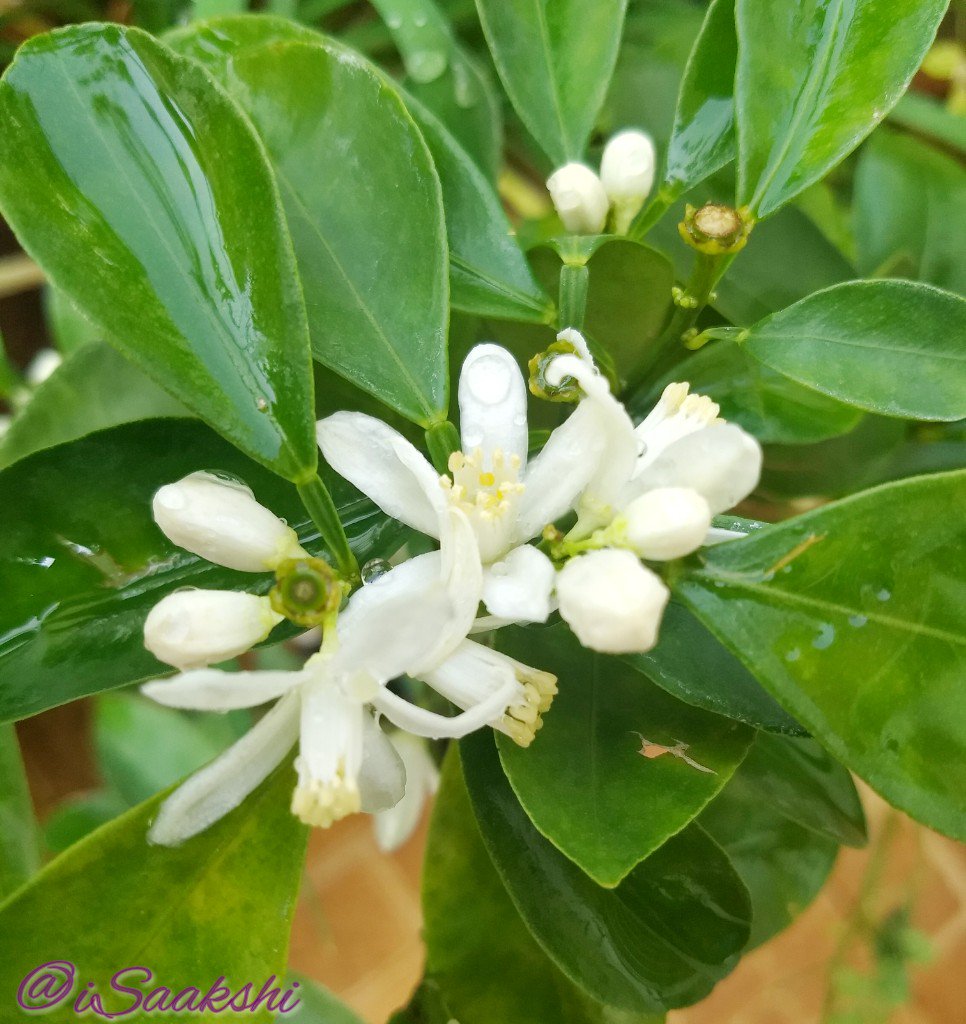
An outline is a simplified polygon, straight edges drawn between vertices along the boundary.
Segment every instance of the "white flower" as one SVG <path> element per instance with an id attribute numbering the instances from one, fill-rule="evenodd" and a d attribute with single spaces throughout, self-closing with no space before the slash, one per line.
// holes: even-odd
<path id="1" fill-rule="evenodd" d="M 175 483 L 161 487 L 153 498 L 154 521 L 173 543 L 214 563 L 241 571 L 260 572 L 275 569 L 284 559 L 305 557 L 294 530 L 256 500 L 250 489 L 238 482 L 226 480 L 204 472 L 195 472 Z"/>
<path id="2" fill-rule="evenodd" d="M 626 545 L 642 557 L 653 560 L 668 560 L 684 556 L 703 544 L 711 527 L 711 510 L 705 498 L 695 490 L 679 487 L 660 487 L 644 493 L 632 501 L 614 523 L 615 533 L 622 538 Z"/>
<path id="3" fill-rule="evenodd" d="M 240 592 L 196 589 L 177 591 L 166 596 L 151 609 L 144 623 L 144 644 L 159 660 L 181 669 L 203 666 L 237 657 L 265 639 L 283 617 L 272 609 L 268 598 Z"/>
<path id="4" fill-rule="evenodd" d="M 438 537 L 441 523 L 436 506 L 441 496 L 467 516 L 474 530 L 485 570 L 481 595 L 490 614 L 507 621 L 545 621 L 549 613 L 554 568 L 543 552 L 525 543 L 572 508 L 594 474 L 606 439 L 604 429 L 592 425 L 600 413 L 593 405 L 584 403 L 552 434 L 540 454 L 527 462 L 527 391 L 524 378 L 511 354 L 497 345 L 483 344 L 472 349 L 462 367 L 459 390 L 463 450 L 450 458 L 450 475 L 439 476 L 422 454 L 392 428 L 363 413 L 339 412 L 318 423 L 320 449 L 331 466 L 366 494 L 389 515 L 430 536 Z"/>
<path id="5" fill-rule="evenodd" d="M 562 616 L 584 646 L 601 652 L 617 654 L 648 651 L 656 642 L 661 618 L 670 593 L 657 575 L 645 567 L 631 551 L 604 548 L 570 559 L 557 576 L 557 592 Z"/>
<path id="6" fill-rule="evenodd" d="M 584 164 L 572 162 L 556 170 L 547 181 L 547 186 L 556 210 L 567 231 L 576 234 L 599 234 L 604 230 L 610 203 L 601 180 L 591 169 Z"/>
<path id="7" fill-rule="evenodd" d="M 621 234 L 626 232 L 637 213 L 641 210 L 654 182 L 656 159 L 654 145 L 650 137 L 641 131 L 627 130 L 612 137 L 604 149 L 601 165 L 601 181 L 615 213 L 615 230 Z"/>
<path id="8" fill-rule="evenodd" d="M 394 806 L 376 813 L 373 818 L 375 834 L 378 846 L 385 852 L 391 852 L 402 846 L 412 835 L 419 823 L 427 800 L 437 791 L 439 780 L 439 773 L 427 747 L 426 741 L 401 731 L 389 733 L 389 739 L 402 761 L 406 776 L 404 796 Z"/>

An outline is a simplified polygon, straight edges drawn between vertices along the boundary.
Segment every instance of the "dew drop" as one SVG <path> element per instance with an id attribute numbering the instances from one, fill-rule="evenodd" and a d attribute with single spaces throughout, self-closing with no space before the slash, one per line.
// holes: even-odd
<path id="1" fill-rule="evenodd" d="M 390 571 L 391 567 L 390 563 L 384 559 L 379 558 L 375 558 L 368 561 L 362 566 L 361 575 L 364 584 L 371 584 Z"/>
<path id="2" fill-rule="evenodd" d="M 818 650 L 824 650 L 830 647 L 835 638 L 835 629 L 830 623 L 822 623 L 819 634 L 812 642 L 812 647 Z"/>
<path id="3" fill-rule="evenodd" d="M 801 653 L 798 648 L 793 648 L 787 652 L 785 656 L 785 660 L 789 662 L 794 662 L 800 659 Z"/>
<path id="4" fill-rule="evenodd" d="M 892 595 L 890 590 L 884 587 L 876 592 L 876 597 L 878 601 L 882 602 L 886 602 L 890 600 Z"/>
<path id="5" fill-rule="evenodd" d="M 264 397 L 259 396 L 256 402 L 257 410 L 264 412 L 268 409 L 268 400 Z"/>
<path id="6" fill-rule="evenodd" d="M 436 80 L 445 72 L 447 65 L 447 56 L 442 50 L 419 50 L 409 54 L 405 62 L 407 71 L 414 81 L 421 84 L 425 84 Z"/>
<path id="7" fill-rule="evenodd" d="M 481 404 L 494 405 L 504 401 L 510 392 L 515 376 L 504 359 L 498 356 L 488 354 L 479 356 L 471 362 L 471 371 L 465 379 L 466 386 L 471 396 Z"/>
<path id="8" fill-rule="evenodd" d="M 860 614 L 856 614 L 848 617 L 849 624 L 856 628 L 859 628 L 863 626 L 868 622 L 868 618 L 865 616 Z"/>

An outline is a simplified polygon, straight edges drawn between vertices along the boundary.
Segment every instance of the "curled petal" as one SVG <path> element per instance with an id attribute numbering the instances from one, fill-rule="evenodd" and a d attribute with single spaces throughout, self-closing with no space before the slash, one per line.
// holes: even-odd
<path id="1" fill-rule="evenodd" d="M 491 721 L 500 717 L 519 689 L 519 683 L 511 675 L 502 686 L 479 704 L 456 716 L 447 717 L 419 708 L 386 689 L 380 690 L 372 701 L 374 707 L 400 729 L 427 738 L 460 738 L 486 725 Z"/>

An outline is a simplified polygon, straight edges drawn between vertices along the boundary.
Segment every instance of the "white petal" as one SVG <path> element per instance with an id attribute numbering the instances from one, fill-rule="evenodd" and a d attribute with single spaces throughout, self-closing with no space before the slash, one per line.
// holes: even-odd
<path id="1" fill-rule="evenodd" d="M 506 620 L 521 622 L 546 622 L 551 610 L 551 594 L 553 589 L 555 572 L 552 562 L 544 553 L 530 545 L 523 545 L 513 550 L 500 562 L 495 563 L 485 569 L 482 592 L 483 601 L 490 613 Z"/>
<path id="2" fill-rule="evenodd" d="M 63 358 L 59 352 L 52 348 L 47 347 L 40 350 L 24 370 L 24 378 L 30 386 L 37 387 L 50 377 L 53 372 L 61 365 Z"/>
<path id="3" fill-rule="evenodd" d="M 390 516 L 430 536 L 438 536 L 438 512 L 429 496 L 433 488 L 441 491 L 438 476 L 423 456 L 397 432 L 376 418 L 358 412 L 339 412 L 317 422 L 317 436 L 321 450 L 329 465 L 363 492 Z"/>
<path id="4" fill-rule="evenodd" d="M 642 207 L 653 186 L 656 164 L 654 144 L 649 135 L 635 130 L 620 132 L 611 138 L 604 149 L 601 162 L 601 180 L 608 197 L 615 207 L 618 233 L 625 233 L 634 217 Z"/>
<path id="5" fill-rule="evenodd" d="M 141 686 L 141 693 L 164 706 L 194 710 L 226 711 L 235 709 L 255 707 L 281 697 L 293 687 L 304 681 L 306 677 L 303 673 L 295 671 L 258 671 L 228 672 L 212 669 L 200 669 L 181 673 L 170 679 L 149 682 Z"/>
<path id="6" fill-rule="evenodd" d="M 544 527 L 572 510 L 593 476 L 603 455 L 606 437 L 600 426 L 598 415 L 589 403 L 581 402 L 567 420 L 553 431 L 541 452 L 530 461 L 524 481 L 525 489 L 520 499 L 513 537 L 514 543 L 524 542 L 539 534 Z"/>
<path id="7" fill-rule="evenodd" d="M 680 487 L 694 489 L 706 499 L 714 516 L 733 507 L 750 494 L 758 483 L 762 462 L 762 449 L 753 437 L 735 425 L 718 423 L 691 434 L 673 443 L 632 481 L 624 496 L 627 501 L 645 491 L 660 487 Z"/>
<path id="8" fill-rule="evenodd" d="M 626 544 L 642 557 L 655 560 L 668 560 L 682 557 L 697 549 L 704 541 L 711 524 L 711 511 L 705 499 L 695 491 L 685 488 L 656 488 L 635 499 L 624 511 L 617 522 L 621 526 Z"/>
<path id="9" fill-rule="evenodd" d="M 470 453 L 480 447 L 484 457 L 484 466 L 489 470 L 493 452 L 499 449 L 506 455 L 517 455 L 524 466 L 526 462 L 528 445 L 527 420 L 527 388 L 521 371 L 514 357 L 506 349 L 494 344 L 481 344 L 474 347 L 464 360 L 459 381 L 459 403 L 463 452 Z"/>
<path id="10" fill-rule="evenodd" d="M 399 728 L 418 736 L 429 738 L 459 738 L 487 725 L 491 720 L 498 719 L 519 689 L 519 683 L 511 677 L 502 687 L 481 703 L 457 716 L 447 717 L 430 712 L 406 701 L 387 689 L 380 690 L 373 700 L 374 707 Z"/>
<path id="11" fill-rule="evenodd" d="M 719 405 L 706 396 L 696 393 L 691 395 L 689 383 L 675 382 L 666 386 L 658 402 L 645 419 L 637 426 L 636 431 L 641 447 L 641 454 L 638 460 L 634 475 L 639 475 L 672 444 L 689 435 L 721 422 L 717 418 L 720 410 Z"/>
<path id="12" fill-rule="evenodd" d="M 408 781 L 406 762 L 395 745 L 379 726 L 371 714 L 366 712 L 363 719 L 363 756 L 358 778 L 362 812 L 371 813 L 381 812 L 393 807 L 403 800 Z"/>
<path id="13" fill-rule="evenodd" d="M 237 482 L 222 479 L 204 472 L 195 472 L 175 483 L 161 487 L 153 497 L 153 515 L 158 526 L 174 544 L 214 563 L 241 571 L 262 572 L 275 568 L 283 559 L 305 556 L 294 530 L 256 500 L 251 490 Z"/>
<path id="14" fill-rule="evenodd" d="M 424 741 L 407 733 L 398 731 L 391 734 L 389 738 L 402 759 L 405 769 L 405 792 L 399 802 L 375 815 L 374 826 L 377 843 L 384 852 L 390 852 L 402 846 L 414 832 L 420 822 L 427 799 L 438 787 L 439 773 Z"/>
<path id="15" fill-rule="evenodd" d="M 547 181 L 547 187 L 558 214 L 568 232 L 579 234 L 599 234 L 604 229 L 609 208 L 609 200 L 600 179 L 588 166 L 573 161 L 556 170 Z"/>
<path id="16" fill-rule="evenodd" d="M 657 575 L 642 565 L 636 556 L 627 550 L 604 549 L 591 552 L 570 560 L 557 575 L 557 589 L 561 615 L 584 646 L 597 651 L 616 654 L 649 651 L 656 642 L 663 612 L 669 598 L 669 591 Z"/>
<path id="17" fill-rule="evenodd" d="M 283 761 L 292 748 L 298 733 L 299 700 L 297 694 L 290 694 L 277 703 L 249 732 L 221 755 L 186 781 L 164 802 L 148 833 L 149 842 L 165 846 L 176 846 L 205 829 L 235 808 Z"/>
<path id="18" fill-rule="evenodd" d="M 266 638 L 283 617 L 272 610 L 268 598 L 240 592 L 194 589 L 178 591 L 168 595 L 151 609 L 144 623 L 144 645 L 160 660 L 182 669 L 200 667 L 232 658 L 244 653 Z"/>

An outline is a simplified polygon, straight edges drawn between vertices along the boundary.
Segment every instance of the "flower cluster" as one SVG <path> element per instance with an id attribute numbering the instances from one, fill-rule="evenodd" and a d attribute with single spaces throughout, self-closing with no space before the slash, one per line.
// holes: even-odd
<path id="1" fill-rule="evenodd" d="M 613 214 L 613 226 L 616 233 L 625 234 L 634 218 L 641 209 L 653 186 L 656 162 L 654 145 L 649 135 L 640 131 L 627 130 L 613 136 L 603 151 L 599 175 L 583 163 L 571 162 L 557 169 L 546 182 L 556 210 L 566 230 L 575 234 L 599 234 L 604 231 L 609 214 Z"/>
<path id="2" fill-rule="evenodd" d="M 245 737 L 179 788 L 163 805 L 149 835 L 154 842 L 174 845 L 205 828 L 244 799 L 299 743 L 292 811 L 309 824 L 323 826 L 358 810 L 375 813 L 380 842 L 389 847 L 405 838 L 436 775 L 421 738 L 454 738 L 488 725 L 525 747 L 533 741 L 556 691 L 556 679 L 471 638 L 511 623 L 544 623 L 556 610 L 586 647 L 615 654 L 652 648 L 669 594 L 659 566 L 716 539 L 711 518 L 744 498 L 758 482 L 761 452 L 753 438 L 718 418 L 718 406 L 679 383 L 670 385 L 651 414 L 636 427 L 597 369 L 581 334 L 570 329 L 538 363 L 540 387 L 570 392 L 580 400 L 536 456 L 528 457 L 527 384 L 513 356 L 495 344 L 477 345 L 464 360 L 459 386 L 462 444 L 441 476 L 411 443 L 379 419 L 357 412 L 339 412 L 318 423 L 318 443 L 327 462 L 392 517 L 439 542 L 439 550 L 404 560 L 351 593 L 325 562 L 305 553 L 294 530 L 257 502 L 252 492 L 235 482 L 199 472 L 160 490 L 154 499 L 154 519 L 172 542 L 213 562 L 244 572 L 276 574 L 269 595 L 196 590 L 172 593 L 155 606 L 145 624 L 145 646 L 180 673 L 145 685 L 144 693 L 167 706 L 222 711 L 276 702 Z M 225 671 L 210 666 L 249 650 L 285 619 L 300 626 L 323 626 L 322 646 L 298 671 Z M 431 712 L 389 686 L 401 677 L 420 680 L 460 710 L 454 717 Z M 381 718 L 399 731 L 385 733 Z"/>

